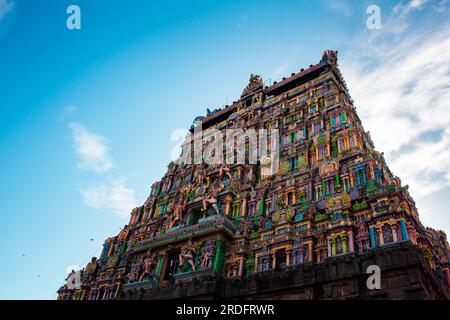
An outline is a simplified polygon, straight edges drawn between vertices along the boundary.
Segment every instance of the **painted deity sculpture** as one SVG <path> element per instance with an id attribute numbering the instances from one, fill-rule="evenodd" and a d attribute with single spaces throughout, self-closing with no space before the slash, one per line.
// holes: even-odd
<path id="1" fill-rule="evenodd" d="M 188 200 L 186 195 L 181 195 L 181 196 L 173 212 L 173 214 L 171 217 L 168 229 L 171 229 L 177 222 L 181 222 L 182 220 L 182 216 L 186 209 L 186 205 Z"/>
<path id="2" fill-rule="evenodd" d="M 209 267 L 210 260 L 211 256 L 211 252 L 209 250 L 205 250 L 202 256 L 201 263 L 201 267 L 203 268 L 205 268 Z"/>
<path id="3" fill-rule="evenodd" d="M 203 204 L 202 210 L 205 211 L 208 209 L 208 205 L 211 205 L 215 211 L 216 214 L 219 214 L 218 201 L 218 196 L 220 192 L 223 188 L 223 184 L 219 186 L 213 185 L 211 193 L 209 195 L 205 195 L 203 198 L 202 204 Z"/>
<path id="4" fill-rule="evenodd" d="M 142 266 L 143 270 L 139 278 L 139 282 L 143 281 L 147 276 L 149 279 L 153 279 L 155 276 L 154 269 L 156 262 L 156 254 L 151 252 L 151 250 L 150 249 L 147 253 Z"/>
<path id="5" fill-rule="evenodd" d="M 187 245 L 184 247 L 179 255 L 179 265 L 181 270 L 183 269 L 185 261 L 187 261 L 193 271 L 196 271 L 195 261 L 196 253 L 197 255 L 197 250 L 194 244 L 191 239 L 189 239 Z"/>
<path id="6" fill-rule="evenodd" d="M 219 172 L 219 178 L 222 179 L 224 175 L 225 174 L 228 178 L 231 181 L 233 178 L 231 174 L 230 164 L 225 164 L 221 166 L 220 165 Z"/>

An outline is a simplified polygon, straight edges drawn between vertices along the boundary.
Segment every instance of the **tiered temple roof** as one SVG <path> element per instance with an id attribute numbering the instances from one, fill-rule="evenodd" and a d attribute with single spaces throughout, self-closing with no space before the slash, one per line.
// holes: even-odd
<path id="1" fill-rule="evenodd" d="M 337 64 L 337 51 L 325 51 L 319 63 L 264 88 L 261 76 L 252 75 L 239 100 L 228 106 L 197 118 L 191 132 L 201 124 L 207 146 L 212 143 L 207 132 L 213 130 L 224 133 L 228 129 L 244 130 L 256 129 L 277 130 L 279 150 L 275 157 L 266 157 L 255 163 L 208 164 L 202 161 L 188 162 L 184 152 L 179 160 L 169 164 L 167 173 L 154 185 L 146 202 L 132 211 L 130 221 L 119 234 L 106 240 L 100 257 L 92 260 L 83 271 L 81 285 L 76 288 L 66 284 L 58 291 L 60 299 L 79 299 L 156 298 L 166 291 L 165 298 L 179 297 L 179 286 L 201 276 L 221 277 L 229 287 L 224 296 L 229 297 L 235 289 L 233 279 L 245 280 L 249 288 L 235 295 L 260 294 L 264 289 L 254 289 L 251 284 L 263 275 L 274 277 L 281 273 L 289 274 L 293 283 L 313 271 L 317 277 L 315 284 L 298 282 L 298 288 L 285 294 L 301 298 L 334 298 L 343 296 L 327 289 L 324 283 L 319 291 L 310 287 L 321 283 L 320 276 L 328 262 L 347 257 L 360 264 L 377 254 L 398 254 L 393 252 L 408 252 L 407 258 L 402 257 L 426 274 L 429 284 L 419 294 L 423 297 L 449 297 L 449 246 L 444 233 L 425 227 L 420 223 L 417 210 L 406 186 L 389 170 L 382 153 L 375 150 L 369 133 L 364 130 Z M 394 291 L 395 281 L 386 280 L 387 298 Z M 411 272 L 405 261 L 397 270 Z M 392 279 L 401 277 L 386 266 Z M 195 141 L 187 140 L 186 144 L 195 148 Z M 351 293 L 347 295 L 363 296 L 364 292 Z M 406 281 L 401 292 L 408 292 Z M 281 286 L 273 289 L 279 291 L 288 289 Z M 189 293 L 194 296 L 203 289 Z M 360 281 L 359 273 L 353 281 Z M 393 264 L 397 258 L 388 260 Z"/>

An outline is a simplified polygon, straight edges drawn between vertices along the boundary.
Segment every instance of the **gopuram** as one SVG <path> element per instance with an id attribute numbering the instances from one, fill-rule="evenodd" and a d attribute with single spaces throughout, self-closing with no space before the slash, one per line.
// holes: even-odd
<path id="1" fill-rule="evenodd" d="M 166 174 L 152 186 L 150 195 L 143 205 L 133 210 L 129 222 L 118 235 L 106 239 L 100 257 L 94 258 L 79 274 L 79 286 L 68 282 L 58 290 L 58 299 L 70 300 L 149 299 L 450 299 L 449 245 L 445 233 L 421 225 L 414 201 L 400 179 L 389 170 L 382 153 L 375 150 L 369 133 L 364 130 L 337 64 L 337 51 L 325 51 L 320 62 L 266 87 L 260 76 L 252 75 L 239 100 L 230 105 L 196 118 L 184 145 L 180 159 L 169 164 Z M 254 161 L 247 161 L 251 154 L 250 138 L 244 140 L 244 148 L 230 147 L 233 155 L 244 157 L 244 162 L 217 161 L 220 157 L 207 150 L 209 145 L 218 140 L 211 137 L 231 129 L 247 133 L 265 129 L 269 134 L 266 151 Z M 367 286 L 371 267 L 379 268 L 381 281 L 378 289 Z M 202 156 L 209 152 L 214 161 L 205 161 Z"/>

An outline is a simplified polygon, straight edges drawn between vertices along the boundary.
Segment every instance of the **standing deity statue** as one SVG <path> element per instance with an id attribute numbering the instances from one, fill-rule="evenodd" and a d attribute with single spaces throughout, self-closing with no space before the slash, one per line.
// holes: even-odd
<path id="1" fill-rule="evenodd" d="M 142 265 L 142 261 L 138 259 L 136 264 L 132 266 L 126 277 L 129 283 L 133 283 L 138 281 L 139 277 L 139 275 L 141 272 Z"/>
<path id="2" fill-rule="evenodd" d="M 185 212 L 187 201 L 187 197 L 183 196 L 181 196 L 173 212 L 173 216 L 171 217 L 168 229 L 170 229 L 174 226 L 176 222 L 180 221 L 181 223 L 184 210 Z"/>
<path id="3" fill-rule="evenodd" d="M 192 271 L 196 271 L 195 262 L 195 256 L 197 252 L 196 248 L 191 239 L 189 239 L 187 245 L 184 247 L 179 255 L 179 265 L 180 269 L 182 269 L 184 265 L 185 260 L 187 260 L 192 269 Z"/>
<path id="4" fill-rule="evenodd" d="M 143 267 L 143 271 L 139 278 L 139 282 L 143 281 L 144 277 L 148 275 L 149 279 L 153 278 L 155 276 L 153 270 L 155 265 L 155 261 L 156 255 L 149 250 L 148 251 L 145 258 L 144 257 Z"/>
<path id="5" fill-rule="evenodd" d="M 214 209 L 216 212 L 216 214 L 219 214 L 219 209 L 217 204 L 218 200 L 217 199 L 220 192 L 223 188 L 223 186 L 216 187 L 214 184 L 212 188 L 211 194 L 204 196 L 203 200 L 203 204 L 202 211 L 206 211 L 208 208 L 208 204 L 212 204 L 211 205 Z"/>
<path id="6" fill-rule="evenodd" d="M 152 236 L 154 236 L 159 233 L 162 228 L 163 228 L 164 218 L 163 216 L 158 216 L 155 220 L 155 222 L 152 229 Z"/>
<path id="7" fill-rule="evenodd" d="M 206 176 L 206 184 L 205 188 L 208 189 L 210 185 L 211 181 L 211 177 L 210 176 Z"/>
<path id="8" fill-rule="evenodd" d="M 225 164 L 221 166 L 219 170 L 219 178 L 222 179 L 223 175 L 226 174 L 231 181 L 232 179 L 232 178 L 230 166 L 229 164 Z"/>
<path id="9" fill-rule="evenodd" d="M 205 178 L 205 171 L 201 166 L 199 169 L 195 171 L 194 186 L 195 187 L 196 187 L 203 183 L 203 182 Z"/>
<path id="10" fill-rule="evenodd" d="M 211 252 L 209 250 L 205 250 L 203 253 L 201 261 L 201 267 L 203 268 L 207 268 L 209 265 L 209 261 L 211 256 Z"/>

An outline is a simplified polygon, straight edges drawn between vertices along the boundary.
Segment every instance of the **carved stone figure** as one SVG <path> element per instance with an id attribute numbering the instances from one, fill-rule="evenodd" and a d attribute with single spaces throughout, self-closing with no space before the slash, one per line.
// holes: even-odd
<path id="1" fill-rule="evenodd" d="M 156 254 L 151 252 L 151 250 L 149 250 L 146 255 L 143 262 L 143 269 L 142 273 L 139 278 L 139 282 L 143 281 L 143 280 L 147 275 L 151 280 L 155 275 L 153 269 L 154 269 L 155 263 Z"/>
<path id="2" fill-rule="evenodd" d="M 187 201 L 187 197 L 182 196 L 179 201 L 175 208 L 172 216 L 170 220 L 168 228 L 170 229 L 174 226 L 176 222 L 182 221 L 182 216 L 186 208 Z"/>
<path id="3" fill-rule="evenodd" d="M 203 253 L 201 261 L 201 266 L 202 268 L 206 268 L 209 267 L 209 262 L 211 255 L 210 251 L 209 250 L 205 250 Z"/>
<path id="4" fill-rule="evenodd" d="M 221 166 L 219 170 L 219 178 L 222 179 L 224 174 L 226 174 L 228 176 L 229 180 L 232 180 L 232 178 L 230 166 L 229 164 L 225 164 Z"/>
<path id="5" fill-rule="evenodd" d="M 201 166 L 199 169 L 195 171 L 194 186 L 195 187 L 196 187 L 203 183 L 203 182 L 205 178 L 205 171 Z"/>
<path id="6" fill-rule="evenodd" d="M 197 253 L 197 252 L 196 248 L 191 239 L 189 239 L 187 245 L 184 247 L 179 255 L 179 263 L 180 269 L 182 269 L 184 265 L 185 260 L 187 260 L 192 269 L 192 271 L 196 271 L 195 262 L 195 257 Z"/>
<path id="7" fill-rule="evenodd" d="M 216 212 L 216 214 L 219 214 L 219 209 L 217 204 L 218 200 L 217 199 L 220 192 L 223 188 L 223 186 L 222 185 L 218 187 L 217 187 L 213 185 L 212 189 L 211 194 L 204 196 L 203 201 L 203 205 L 202 210 L 205 211 L 208 209 L 208 204 L 209 204 L 213 207 Z"/>
<path id="8" fill-rule="evenodd" d="M 138 259 L 138 263 L 134 265 L 128 273 L 126 277 L 128 280 L 128 282 L 133 283 L 138 281 L 140 272 L 141 272 L 142 262 L 139 260 Z"/>

